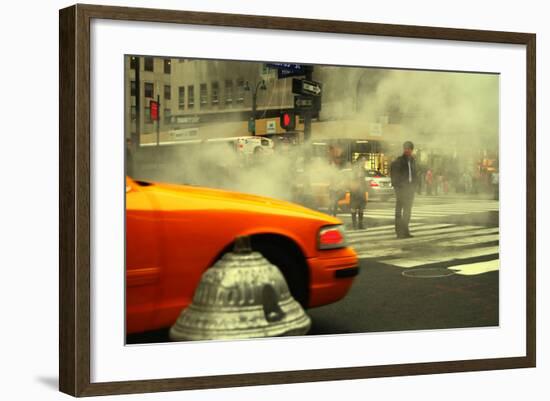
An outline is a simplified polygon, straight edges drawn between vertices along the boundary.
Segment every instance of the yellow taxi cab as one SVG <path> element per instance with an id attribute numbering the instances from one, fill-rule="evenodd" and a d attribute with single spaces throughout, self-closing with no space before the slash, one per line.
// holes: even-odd
<path id="1" fill-rule="evenodd" d="M 181 310 L 190 304 L 202 274 L 224 254 L 231 251 L 235 238 L 242 235 L 250 236 L 253 249 L 263 254 L 270 262 L 279 267 L 287 282 L 292 295 L 305 307 L 316 307 L 337 301 L 346 295 L 358 270 L 358 260 L 355 251 L 348 246 L 342 222 L 336 218 L 289 202 L 243 193 L 208 188 L 139 181 L 127 178 L 126 183 L 126 330 L 128 334 L 170 327 L 176 320 Z"/>

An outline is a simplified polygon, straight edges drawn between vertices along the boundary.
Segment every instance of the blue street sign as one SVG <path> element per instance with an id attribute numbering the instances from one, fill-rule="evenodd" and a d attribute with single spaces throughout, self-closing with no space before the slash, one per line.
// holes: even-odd
<path id="1" fill-rule="evenodd" d="M 288 77 L 305 75 L 305 67 L 299 64 L 281 63 L 267 63 L 266 65 L 268 68 L 277 69 L 277 74 L 279 79 Z"/>
<path id="2" fill-rule="evenodd" d="M 300 64 L 282 63 L 266 63 L 266 66 L 270 68 L 276 69 L 280 69 L 292 71 L 302 71 L 304 70 L 304 66 Z"/>

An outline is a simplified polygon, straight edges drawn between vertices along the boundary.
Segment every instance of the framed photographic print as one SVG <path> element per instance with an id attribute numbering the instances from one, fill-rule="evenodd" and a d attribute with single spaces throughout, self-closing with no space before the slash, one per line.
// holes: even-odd
<path id="1" fill-rule="evenodd" d="M 536 363 L 535 272 L 535 34 L 85 5 L 76 5 L 60 11 L 60 391 L 76 396 L 85 396 L 531 367 Z"/>

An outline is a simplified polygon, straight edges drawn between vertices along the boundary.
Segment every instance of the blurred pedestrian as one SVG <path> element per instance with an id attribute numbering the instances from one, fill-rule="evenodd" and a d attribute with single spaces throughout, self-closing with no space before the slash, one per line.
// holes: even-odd
<path id="1" fill-rule="evenodd" d="M 367 201 L 367 187 L 365 177 L 364 160 L 361 156 L 352 167 L 351 177 L 349 182 L 350 200 L 350 209 L 353 229 L 364 229 L 364 211 Z"/>
<path id="2" fill-rule="evenodd" d="M 397 238 L 410 238 L 412 236 L 409 230 L 409 226 L 416 187 L 417 175 L 415 160 L 413 156 L 414 144 L 410 141 L 406 141 L 403 145 L 403 154 L 391 163 L 391 179 L 395 192 L 396 197 L 395 214 L 395 229 Z"/>

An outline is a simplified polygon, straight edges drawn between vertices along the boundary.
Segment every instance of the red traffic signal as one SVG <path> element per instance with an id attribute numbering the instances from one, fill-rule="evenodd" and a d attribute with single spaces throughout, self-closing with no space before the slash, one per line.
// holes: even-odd
<path id="1" fill-rule="evenodd" d="M 280 116 L 280 127 L 288 131 L 295 129 L 295 125 L 296 117 L 294 113 L 287 112 L 283 112 Z"/>
<path id="2" fill-rule="evenodd" d="M 160 120 L 159 119 L 159 106 L 158 102 L 151 100 L 150 103 L 150 112 L 151 120 L 156 121 Z"/>

